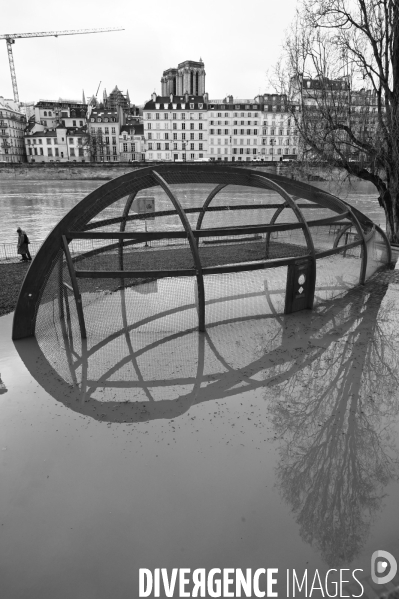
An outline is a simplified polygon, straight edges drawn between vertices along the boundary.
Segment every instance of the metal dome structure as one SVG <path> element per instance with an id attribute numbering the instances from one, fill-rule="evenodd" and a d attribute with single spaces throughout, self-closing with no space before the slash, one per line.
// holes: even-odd
<path id="1" fill-rule="evenodd" d="M 105 327 L 108 333 L 120 318 L 132 322 L 141 314 L 147 324 L 154 321 L 157 310 L 175 310 L 178 305 L 190 305 L 190 323 L 202 332 L 210 321 L 220 320 L 220 314 L 212 313 L 216 304 L 223 307 L 233 295 L 239 312 L 243 308 L 247 317 L 252 317 L 245 306 L 250 298 L 261 298 L 256 305 L 256 316 L 261 316 L 264 309 L 278 314 L 313 308 L 314 304 L 334 296 L 357 284 L 363 284 L 377 269 L 391 262 L 390 245 L 383 231 L 359 211 L 327 192 L 310 185 L 281 176 L 222 164 L 166 164 L 138 169 L 105 184 L 88 195 L 63 218 L 46 239 L 29 269 L 21 289 L 14 317 L 13 340 L 32 336 L 58 339 L 64 334 L 83 339 L 100 336 Z M 117 315 L 110 298 L 127 289 L 135 290 L 129 301 L 129 314 Z M 155 194 L 159 209 L 137 210 L 138 199 L 147 200 Z M 269 282 L 277 281 L 279 300 L 276 304 L 271 299 Z M 163 283 L 150 301 L 151 285 Z M 334 271 L 337 284 L 330 284 L 326 278 Z M 67 330 L 59 324 L 68 322 Z"/>

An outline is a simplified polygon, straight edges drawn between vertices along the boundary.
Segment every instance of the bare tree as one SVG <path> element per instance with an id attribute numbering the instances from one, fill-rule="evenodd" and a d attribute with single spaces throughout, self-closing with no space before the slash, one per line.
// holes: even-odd
<path id="1" fill-rule="evenodd" d="M 106 150 L 106 146 L 102 132 L 98 129 L 95 135 L 88 131 L 82 135 L 82 140 L 79 144 L 79 147 L 83 149 L 90 156 L 90 160 L 95 162 L 98 161 L 104 162 L 105 159 L 104 154 Z"/>
<path id="2" fill-rule="evenodd" d="M 302 153 L 304 160 L 321 161 L 374 184 L 379 194 L 378 201 L 385 211 L 387 234 L 391 241 L 399 244 L 399 0 L 304 0 L 285 41 L 284 55 L 276 70 L 279 82 L 279 90 L 287 93 L 291 103 L 291 108 L 302 142 Z"/>

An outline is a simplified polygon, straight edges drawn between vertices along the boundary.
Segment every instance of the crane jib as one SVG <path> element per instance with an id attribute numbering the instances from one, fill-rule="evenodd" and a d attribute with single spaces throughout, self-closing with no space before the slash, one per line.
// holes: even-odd
<path id="1" fill-rule="evenodd" d="M 0 39 L 6 40 L 7 50 L 14 97 L 15 102 L 19 103 L 19 97 L 16 76 L 12 48 L 12 44 L 14 44 L 16 39 L 39 37 L 57 37 L 63 35 L 75 35 L 106 32 L 119 31 L 123 31 L 124 28 L 115 27 L 113 28 L 101 28 L 93 29 L 71 30 L 46 32 L 26 33 L 0 34 Z"/>

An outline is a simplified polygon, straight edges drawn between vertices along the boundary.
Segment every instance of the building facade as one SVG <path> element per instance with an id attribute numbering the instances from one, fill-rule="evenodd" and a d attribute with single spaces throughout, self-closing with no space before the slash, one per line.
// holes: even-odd
<path id="1" fill-rule="evenodd" d="M 132 124 L 127 123 L 121 127 L 119 139 L 119 149 L 120 161 L 125 162 L 133 162 L 138 161 L 140 162 L 145 160 L 145 152 L 144 129 L 143 125 L 138 123 Z"/>
<path id="2" fill-rule="evenodd" d="M 34 108 L 34 123 L 36 127 L 32 128 L 36 131 L 47 129 L 53 129 L 61 125 L 78 127 L 82 127 L 86 125 L 86 117 L 88 105 L 80 102 L 59 99 L 59 101 L 43 100 L 38 101 Z"/>
<path id="3" fill-rule="evenodd" d="M 187 94 L 180 96 L 158 96 L 154 93 L 150 101 L 145 104 L 143 111 L 143 119 L 145 143 L 146 147 L 145 155 L 147 161 L 187 161 L 206 160 L 208 151 L 207 100 L 206 93 L 202 96 L 191 96 Z"/>
<path id="4" fill-rule="evenodd" d="M 259 137 L 261 122 L 261 107 L 252 99 L 234 99 L 231 95 L 223 100 L 210 100 L 208 108 L 208 125 L 209 147 L 208 156 L 210 160 L 221 161 L 250 161 L 258 157 L 259 151 Z"/>
<path id="5" fill-rule="evenodd" d="M 87 128 L 82 128 L 70 129 L 60 126 L 55 128 L 46 130 L 27 133 L 25 136 L 25 142 L 27 161 L 32 163 L 35 162 L 86 162 L 90 161 L 90 152 L 86 146 Z"/>
<path id="6" fill-rule="evenodd" d="M 26 117 L 13 107 L 7 100 L 0 97 L 0 162 L 5 163 L 17 163 L 26 161 L 24 138 L 24 132 L 26 125 Z"/>
<path id="7" fill-rule="evenodd" d="M 292 110 L 295 109 L 299 117 L 299 105 L 291 103 L 288 107 L 287 95 L 271 94 L 264 94 L 256 97 L 262 109 L 260 149 L 259 155 L 263 160 L 272 161 L 279 161 L 285 158 L 296 160 L 298 156 L 298 145 L 299 143 L 298 130 L 295 119 L 292 115 Z"/>
<path id="8" fill-rule="evenodd" d="M 88 130 L 86 148 L 90 152 L 91 160 L 98 162 L 118 162 L 120 159 L 120 139 L 121 127 L 126 123 L 126 117 L 120 105 L 116 110 L 111 110 L 93 109 L 90 114 L 88 125 Z"/>

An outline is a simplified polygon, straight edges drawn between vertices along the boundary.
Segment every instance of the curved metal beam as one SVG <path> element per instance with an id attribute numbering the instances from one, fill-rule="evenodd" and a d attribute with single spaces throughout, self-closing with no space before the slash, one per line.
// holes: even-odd
<path id="1" fill-rule="evenodd" d="M 310 277 L 307 298 L 307 308 L 311 309 L 313 305 L 316 281 L 316 253 L 309 227 L 306 220 L 303 215 L 301 210 L 297 205 L 292 197 L 278 184 L 264 176 L 251 174 L 250 178 L 259 182 L 261 187 L 270 188 L 277 192 L 285 200 L 285 204 L 289 205 L 292 209 L 298 221 L 302 226 L 303 231 L 309 253 L 310 265 Z M 288 278 L 287 281 L 287 287 L 286 296 L 288 292 Z"/>
<path id="2" fill-rule="evenodd" d="M 120 232 L 124 232 L 126 227 L 127 219 L 128 216 L 135 197 L 137 196 L 137 191 L 129 195 L 126 202 L 120 225 Z M 119 256 L 119 262 L 120 270 L 124 270 L 123 259 L 123 244 L 124 242 L 122 238 L 119 242 L 119 246 L 118 250 Z M 121 284 L 124 285 L 124 279 Z"/>
<path id="3" fill-rule="evenodd" d="M 211 202 L 218 193 L 228 185 L 226 184 L 220 184 L 213 189 L 208 196 L 202 206 L 201 211 L 198 217 L 196 226 L 196 230 L 199 230 L 201 228 L 203 219 L 205 215 L 206 210 Z"/>
<path id="4" fill-rule="evenodd" d="M 338 232 L 333 244 L 333 248 L 337 248 L 338 246 L 339 241 L 344 234 L 345 234 L 347 230 L 352 228 L 353 227 L 353 223 L 350 223 L 345 226 L 341 228 L 340 229 Z"/>
<path id="5" fill-rule="evenodd" d="M 196 271 L 198 298 L 198 308 L 199 330 L 201 332 L 205 331 L 205 296 L 204 283 L 201 263 L 197 245 L 190 224 L 184 211 L 179 201 L 161 175 L 155 171 L 152 171 L 152 175 L 168 196 L 176 210 L 179 216 L 188 238 L 193 258 Z"/>
<path id="6" fill-rule="evenodd" d="M 271 219 L 269 224 L 273 225 L 283 210 L 287 207 L 287 203 L 284 203 L 279 207 L 273 215 Z M 265 249 L 265 258 L 269 258 L 269 250 L 271 233 L 269 230 L 266 234 Z"/>

